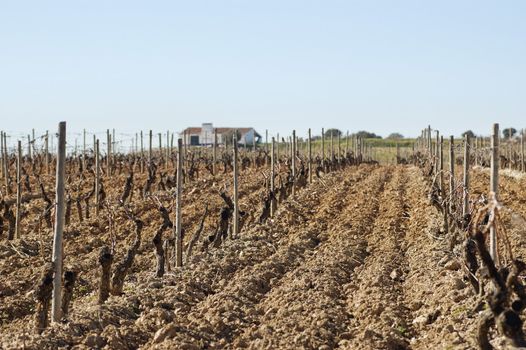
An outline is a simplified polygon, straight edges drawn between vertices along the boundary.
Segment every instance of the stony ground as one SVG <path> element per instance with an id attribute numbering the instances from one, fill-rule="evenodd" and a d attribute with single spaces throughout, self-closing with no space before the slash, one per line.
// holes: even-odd
<path id="1" fill-rule="evenodd" d="M 54 325 L 41 335 L 35 335 L 32 329 L 34 304 L 31 291 L 44 259 L 49 255 L 49 246 L 36 256 L 25 254 L 4 240 L 0 249 L 0 348 L 44 348 L 173 349 L 225 348 L 310 349 L 469 349 L 477 347 L 473 337 L 478 315 L 472 310 L 479 300 L 465 280 L 460 251 L 450 249 L 450 238 L 441 233 L 442 217 L 428 200 L 428 186 L 419 169 L 411 166 L 384 166 L 362 165 L 327 174 L 282 203 L 274 219 L 263 224 L 250 222 L 240 237 L 206 253 L 196 253 L 184 269 L 167 273 L 162 279 L 154 276 L 155 259 L 150 237 L 162 219 L 151 208 L 141 215 L 147 226 L 136 262 L 125 283 L 124 295 L 110 298 L 103 307 L 97 305 L 97 287 L 100 274 L 97 259 L 99 248 L 109 240 L 107 222 L 94 219 L 70 225 L 66 238 L 66 264 L 76 265 L 81 271 L 70 316 L 64 323 Z M 526 254 L 526 239 L 521 225 L 526 217 L 524 179 L 504 178 L 501 199 L 509 210 L 506 220 L 513 226 L 510 232 L 518 256 Z M 225 185 L 215 178 L 205 178 L 185 195 L 185 221 L 190 233 L 196 226 L 206 201 L 217 212 L 221 200 L 213 192 Z M 258 208 L 262 190 L 256 172 L 243 176 L 242 204 L 246 208 Z M 121 257 L 134 236 L 132 223 L 123 221 L 114 229 L 118 243 L 116 256 Z M 25 243 L 31 246 L 50 239 L 50 231 L 36 229 L 25 233 Z M 486 192 L 487 173 L 476 169 L 473 181 L 473 198 Z M 206 227 L 210 229 L 213 219 L 209 219 Z"/>

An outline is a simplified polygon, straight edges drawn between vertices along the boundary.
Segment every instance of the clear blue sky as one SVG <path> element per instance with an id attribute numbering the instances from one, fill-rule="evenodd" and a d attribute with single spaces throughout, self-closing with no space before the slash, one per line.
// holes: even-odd
<path id="1" fill-rule="evenodd" d="M 70 131 L 117 129 L 118 134 L 142 130 L 180 130 L 187 126 L 210 122 L 218 126 L 253 126 L 259 131 L 288 133 L 295 127 L 301 135 L 309 128 L 333 127 L 353 131 L 365 129 L 385 136 L 393 131 L 413 137 L 428 123 L 447 134 L 457 134 L 469 128 L 478 133 L 488 133 L 493 122 L 500 122 L 502 126 L 526 127 L 526 1 L 248 1 L 21 1 L 0 2 L 0 129 L 12 131 L 55 130 L 58 120 L 66 120 Z"/>

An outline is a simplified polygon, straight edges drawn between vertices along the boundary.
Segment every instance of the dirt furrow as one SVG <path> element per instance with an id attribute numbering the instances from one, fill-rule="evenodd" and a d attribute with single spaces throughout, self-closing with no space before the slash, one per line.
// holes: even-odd
<path id="1" fill-rule="evenodd" d="M 409 311 L 405 304 L 403 287 L 402 283 L 407 266 L 402 244 L 407 224 L 406 191 L 407 176 L 405 172 L 405 168 L 397 167 L 391 180 L 387 185 L 380 199 L 380 205 L 373 229 L 365 238 L 367 242 L 367 255 L 363 264 L 356 268 L 352 281 L 346 287 L 348 311 L 352 319 L 349 325 L 348 333 L 341 339 L 339 344 L 340 348 L 361 349 L 402 349 L 408 346 L 410 337 L 413 332 L 411 328 Z"/>

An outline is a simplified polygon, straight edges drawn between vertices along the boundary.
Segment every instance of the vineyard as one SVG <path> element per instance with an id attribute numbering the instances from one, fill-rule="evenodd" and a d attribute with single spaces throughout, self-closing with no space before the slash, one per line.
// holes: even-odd
<path id="1" fill-rule="evenodd" d="M 155 141 L 154 133 L 134 135 L 129 149 L 117 150 L 115 136 L 108 130 L 104 142 L 94 135 L 88 142 L 84 131 L 82 148 L 67 141 L 66 123 L 61 123 L 57 134 L 27 135 L 27 140 L 8 143 L 9 136 L 1 132 L 0 241 L 0 349 L 53 349 L 62 348 L 151 349 L 258 348 L 279 349 L 499 349 L 526 346 L 523 323 L 526 300 L 526 189 L 525 136 L 502 138 L 497 123 L 489 137 L 454 139 L 428 127 L 411 143 L 385 145 L 348 135 L 313 140 L 310 128 L 304 136 L 266 137 L 264 143 L 239 147 L 236 134 L 227 145 L 189 146 L 169 132 Z"/>

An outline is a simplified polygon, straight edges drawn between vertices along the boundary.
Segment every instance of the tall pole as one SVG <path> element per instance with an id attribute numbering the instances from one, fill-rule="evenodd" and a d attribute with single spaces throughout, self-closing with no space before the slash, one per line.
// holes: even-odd
<path id="1" fill-rule="evenodd" d="M 11 193 L 9 185 L 9 176 L 10 178 L 9 169 L 9 157 L 7 147 L 7 140 L 6 142 L 7 136 L 5 132 L 3 134 L 3 138 L 4 158 L 5 178 L 6 194 L 10 195 L 9 194 Z"/>
<path id="2" fill-rule="evenodd" d="M 217 128 L 214 128 L 214 134 L 213 153 L 213 175 L 216 175 L 217 161 Z"/>
<path id="3" fill-rule="evenodd" d="M 111 175 L 111 135 L 109 129 L 107 129 L 107 156 L 106 163 L 107 171 L 107 175 Z"/>
<path id="4" fill-rule="evenodd" d="M 99 160 L 100 156 L 99 155 L 100 151 L 99 146 L 99 141 L 100 140 L 96 139 L 95 144 L 95 198 L 96 214 L 98 215 L 99 211 L 100 203 L 99 204 L 100 198 L 99 194 L 100 190 L 100 167 Z"/>
<path id="5" fill-rule="evenodd" d="M 59 122 L 59 134 L 56 173 L 56 197 L 55 226 L 52 259 L 54 270 L 53 290 L 52 299 L 52 309 L 51 313 L 53 322 L 59 322 L 62 315 L 61 305 L 62 277 L 63 249 L 63 234 L 65 215 L 65 207 L 64 203 L 65 189 L 65 168 L 66 154 L 65 150 L 66 144 L 66 122 Z"/>
<path id="6" fill-rule="evenodd" d="M 491 161 L 490 184 L 490 191 L 494 193 L 495 197 L 495 200 L 498 200 L 499 190 L 498 186 L 499 178 L 499 124 L 495 123 L 493 126 L 493 132 L 491 140 Z M 496 232 L 493 225 L 490 228 L 490 255 L 497 266 L 499 264 L 497 252 L 497 241 Z"/>
<path id="7" fill-rule="evenodd" d="M 17 158 L 16 181 L 17 188 L 16 205 L 15 234 L 15 238 L 20 239 L 20 230 L 21 222 L 20 224 L 21 216 L 21 190 L 22 192 L 21 179 L 22 157 L 22 149 L 21 142 L 22 141 L 18 140 L 17 149 Z"/>
<path id="8" fill-rule="evenodd" d="M 275 141 L 274 137 L 272 137 L 271 142 L 272 142 L 271 147 L 271 165 L 270 186 L 270 192 L 273 196 L 275 186 L 274 182 L 275 174 Z M 275 201 L 271 198 L 270 216 L 273 217 L 275 209 L 274 206 Z"/>
<path id="9" fill-rule="evenodd" d="M 292 135 L 292 182 L 293 180 L 292 187 L 292 193 L 295 194 L 296 171 L 296 132 L 297 131 L 293 130 Z"/>
<path id="10" fill-rule="evenodd" d="M 312 183 L 312 149 L 311 134 L 311 130 L 309 127 L 308 132 L 308 165 L 309 179 L 309 183 Z"/>
<path id="11" fill-rule="evenodd" d="M 321 153 L 322 163 L 322 167 L 324 167 L 325 163 L 325 135 L 324 128 L 322 128 L 322 132 L 321 147 L 322 148 Z"/>
<path id="12" fill-rule="evenodd" d="M 520 149 L 521 147 L 520 153 L 521 151 L 521 158 L 520 156 L 521 161 L 521 165 L 520 169 L 523 173 L 525 170 L 525 131 L 526 130 L 522 129 L 521 136 L 521 142 Z"/>
<path id="13" fill-rule="evenodd" d="M 182 212 L 182 203 L 183 169 L 183 144 L 182 139 L 178 138 L 178 152 L 177 175 L 177 186 L 176 209 L 176 267 L 182 267 L 182 248 L 183 242 L 181 221 L 182 217 L 181 210 Z"/>
<path id="14" fill-rule="evenodd" d="M 4 142 L 3 140 L 4 136 L 4 132 L 2 131 L 0 131 L 0 156 L 2 161 L 1 164 L 2 178 L 6 178 L 5 167 L 4 165 L 6 161 L 4 149 Z"/>
<path id="15" fill-rule="evenodd" d="M 141 173 L 143 173 L 144 169 L 144 151 L 143 136 L 143 132 L 141 129 L 140 134 L 140 152 L 141 163 L 140 161 L 141 167 Z"/>
<path id="16" fill-rule="evenodd" d="M 470 152 L 469 150 L 470 146 L 470 139 L 469 134 L 466 133 L 465 137 L 464 146 L 464 161 L 463 188 L 464 186 L 463 193 L 463 201 L 462 214 L 464 218 L 469 213 L 469 198 L 468 194 L 469 188 L 469 179 L 470 181 L 469 172 L 470 162 L 469 158 Z"/>
<path id="17" fill-rule="evenodd" d="M 149 150 L 148 159 L 148 163 L 151 164 L 152 160 L 152 151 L 153 133 L 151 129 L 149 132 Z"/>
<path id="18" fill-rule="evenodd" d="M 454 136 L 450 135 L 449 150 L 449 164 L 450 178 L 449 182 L 450 208 L 451 213 L 453 210 L 453 197 L 455 189 L 455 163 L 454 142 Z"/>
<path id="19" fill-rule="evenodd" d="M 237 129 L 233 136 L 233 162 L 234 184 L 234 210 L 233 225 L 233 229 L 232 236 L 237 237 L 239 230 L 239 214 L 238 191 L 238 150 L 237 133 Z M 268 147 L 268 144 L 265 145 Z"/>

